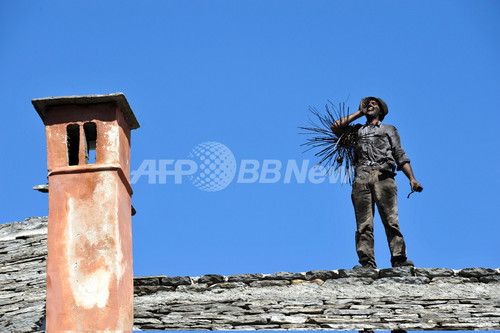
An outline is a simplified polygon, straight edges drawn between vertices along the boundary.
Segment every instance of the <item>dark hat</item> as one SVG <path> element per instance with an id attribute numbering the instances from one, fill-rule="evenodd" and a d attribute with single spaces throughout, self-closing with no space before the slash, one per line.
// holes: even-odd
<path id="1" fill-rule="evenodd" d="M 382 99 L 374 97 L 368 97 L 368 100 L 375 100 L 379 105 L 381 113 L 379 117 L 380 120 L 382 121 L 388 113 L 388 107 L 387 105 Z"/>

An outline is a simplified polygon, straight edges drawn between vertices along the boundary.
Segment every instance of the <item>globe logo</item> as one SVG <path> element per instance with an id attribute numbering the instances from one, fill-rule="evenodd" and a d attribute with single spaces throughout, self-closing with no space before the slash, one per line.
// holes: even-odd
<path id="1" fill-rule="evenodd" d="M 212 192 L 219 191 L 228 186 L 233 179 L 236 173 L 236 161 L 234 156 L 226 145 L 216 142 L 206 142 L 196 145 L 189 154 L 189 158 L 195 161 L 198 166 L 198 171 L 189 177 L 194 186 L 201 190 Z"/>

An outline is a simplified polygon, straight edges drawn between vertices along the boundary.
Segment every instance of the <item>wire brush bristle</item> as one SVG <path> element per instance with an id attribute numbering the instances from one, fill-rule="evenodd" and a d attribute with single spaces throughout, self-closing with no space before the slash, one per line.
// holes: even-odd
<path id="1" fill-rule="evenodd" d="M 309 111 L 312 115 L 313 121 L 310 116 L 307 126 L 301 126 L 298 128 L 307 132 L 299 134 L 313 135 L 308 138 L 306 142 L 300 146 L 310 147 L 303 152 L 313 149 L 320 149 L 314 155 L 320 158 L 318 165 L 324 166 L 330 174 L 334 171 L 336 175 L 343 173 L 343 180 L 352 183 L 353 173 L 354 152 L 356 147 L 358 125 L 351 125 L 346 123 L 342 123 L 335 127 L 335 133 L 332 129 L 332 125 L 338 120 L 341 119 L 349 114 L 349 108 L 346 109 L 345 102 L 339 104 L 337 109 L 332 102 L 329 101 L 325 106 L 326 114 L 322 114 L 315 108 L 310 107 Z"/>

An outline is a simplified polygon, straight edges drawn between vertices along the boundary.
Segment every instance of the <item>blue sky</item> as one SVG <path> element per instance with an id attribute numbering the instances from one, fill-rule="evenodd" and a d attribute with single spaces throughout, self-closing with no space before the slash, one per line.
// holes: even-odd
<path id="1" fill-rule="evenodd" d="M 390 111 L 384 122 L 398 127 L 402 142 L 424 191 L 406 200 L 410 185 L 403 174 L 398 174 L 400 223 L 407 245 L 409 258 L 419 267 L 499 267 L 498 168 L 500 164 L 497 129 L 500 118 L 497 105 L 500 89 L 499 1 L 243 1 L 0 1 L 0 94 L 2 157 L 1 169 L 0 224 L 48 214 L 48 196 L 32 190 L 32 186 L 46 182 L 46 144 L 43 124 L 31 104 L 31 98 L 124 92 L 142 127 L 132 133 L 132 169 L 137 169 L 144 160 L 186 159 L 193 148 L 202 142 L 217 141 L 232 150 L 239 168 L 242 159 L 318 162 L 314 155 L 299 146 L 306 140 L 297 127 L 307 122 L 309 105 L 321 110 L 327 101 L 344 102 L 354 110 L 363 96 L 379 96 L 387 102 Z M 199 191 L 186 176 L 180 185 L 169 178 L 166 184 L 150 184 L 142 177 L 134 186 L 133 204 L 138 212 L 133 218 L 134 272 L 136 276 L 225 274 L 350 268 L 358 262 L 354 246 L 355 223 L 349 185 L 300 183 L 242 184 L 233 180 L 226 189 L 215 192 Z M 379 267 L 390 267 L 390 256 L 379 216 L 375 218 L 376 256 Z"/>

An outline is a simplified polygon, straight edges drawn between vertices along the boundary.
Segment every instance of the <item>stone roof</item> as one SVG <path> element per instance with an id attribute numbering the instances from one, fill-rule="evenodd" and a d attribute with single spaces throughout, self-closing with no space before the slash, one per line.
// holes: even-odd
<path id="1" fill-rule="evenodd" d="M 47 234 L 47 217 L 31 217 L 22 222 L 17 222 L 0 225 L 0 331 L 15 332 L 32 332 L 40 329 L 43 324 L 45 312 L 46 282 L 46 266 L 47 248 L 46 244 Z"/>
<path id="2" fill-rule="evenodd" d="M 395 329 L 420 330 L 500 330 L 500 270 L 476 267 L 457 270 L 442 268 L 416 268 L 402 267 L 376 270 L 360 269 L 319 270 L 298 273 L 282 272 L 270 274 L 243 274 L 227 276 L 211 274 L 198 277 L 181 276 L 177 277 L 158 276 L 134 278 L 134 330 L 391 330 Z M 42 328 L 45 310 L 46 246 L 47 218 L 33 217 L 22 222 L 0 225 L 0 331 L 31 332 Z"/>
<path id="3" fill-rule="evenodd" d="M 135 327 L 144 330 L 396 330 L 496 330 L 500 329 L 500 273 L 498 269 L 472 268 L 457 270 L 442 268 L 419 268 L 401 267 L 377 270 L 363 269 L 316 270 L 305 273 L 244 274 L 227 276 L 209 275 L 198 277 L 173 277 L 159 276 L 135 278 L 134 317 Z"/>

